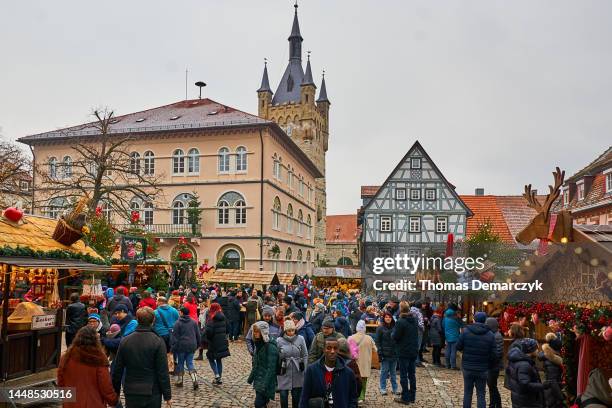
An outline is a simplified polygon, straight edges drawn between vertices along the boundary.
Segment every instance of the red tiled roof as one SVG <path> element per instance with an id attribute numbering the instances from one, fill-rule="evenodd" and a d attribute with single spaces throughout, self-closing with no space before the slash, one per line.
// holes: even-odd
<path id="1" fill-rule="evenodd" d="M 612 145 L 607 150 L 594 160 L 582 169 L 567 179 L 565 185 L 569 182 L 573 182 L 577 181 L 581 178 L 586 175 L 592 175 L 602 170 L 603 167 L 610 165 L 612 165 Z"/>
<path id="2" fill-rule="evenodd" d="M 607 194 L 605 187 L 606 175 L 602 173 L 599 173 L 594 176 L 591 184 L 583 200 L 578 201 L 575 193 L 571 202 L 566 206 L 564 208 L 568 209 L 574 212 L 578 212 L 584 209 L 585 210 L 589 208 L 598 207 L 605 205 L 612 206 L 612 195 Z M 557 204 L 556 209 L 559 210 L 563 207 L 561 200 Z"/>
<path id="3" fill-rule="evenodd" d="M 356 243 L 357 239 L 357 218 L 356 214 L 350 214 L 348 215 L 328 215 L 326 218 L 326 243 Z"/>
<path id="4" fill-rule="evenodd" d="M 380 188 L 380 186 L 361 186 L 361 198 L 372 197 L 375 195 Z"/>
<path id="5" fill-rule="evenodd" d="M 491 223 L 493 227 L 493 231 L 496 235 L 500 236 L 503 241 L 509 243 L 514 243 L 514 239 L 505 221 L 503 212 L 499 207 L 495 196 L 488 195 L 482 196 L 460 195 L 460 197 L 472 211 L 474 215 L 467 219 L 467 227 L 466 236 L 470 236 L 477 232 L 480 225 L 487 221 Z"/>

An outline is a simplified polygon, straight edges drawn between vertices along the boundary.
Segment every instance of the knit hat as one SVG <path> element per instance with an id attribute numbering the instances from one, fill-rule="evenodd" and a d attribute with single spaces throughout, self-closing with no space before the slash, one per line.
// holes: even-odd
<path id="1" fill-rule="evenodd" d="M 101 322 L 101 318 L 99 314 L 95 313 L 90 313 L 88 317 L 88 320 L 94 319 L 98 321 L 99 322 Z"/>
<path id="2" fill-rule="evenodd" d="M 131 288 L 130 286 L 129 292 L 132 293 L 136 292 L 138 288 L 134 286 L 132 286 Z"/>
<path id="3" fill-rule="evenodd" d="M 176 296 L 180 295 L 179 294 L 179 291 L 177 290 L 173 290 L 171 294 L 171 295 Z"/>
<path id="4" fill-rule="evenodd" d="M 499 324 L 496 318 L 490 317 L 488 317 L 485 322 L 486 326 L 493 332 L 497 332 L 499 327 Z"/>
<path id="5" fill-rule="evenodd" d="M 271 306 L 267 306 L 267 305 L 262 308 L 262 315 L 267 315 L 274 316 L 274 310 Z"/>
<path id="6" fill-rule="evenodd" d="M 538 349 L 538 345 L 537 341 L 531 338 L 525 338 L 521 340 L 521 349 L 525 354 L 529 354 L 537 350 Z"/>
<path id="7" fill-rule="evenodd" d="M 302 312 L 294 312 L 292 315 L 293 318 L 299 321 L 300 319 L 301 321 L 304 317 Z"/>
<path id="8" fill-rule="evenodd" d="M 359 332 L 365 333 L 366 329 L 366 325 L 364 320 L 360 320 L 357 324 L 356 327 L 356 331 Z"/>
<path id="9" fill-rule="evenodd" d="M 322 323 L 322 327 L 327 327 L 334 328 L 334 322 L 332 318 L 330 317 L 325 317 Z"/>
<path id="10" fill-rule="evenodd" d="M 288 319 L 284 321 L 284 330 L 287 331 L 292 330 L 296 330 L 296 326 L 294 322 L 290 319 Z"/>
<path id="11" fill-rule="evenodd" d="M 189 308 L 188 308 L 184 306 L 182 308 L 181 306 L 180 312 L 184 315 L 188 316 L 190 313 L 190 312 Z"/>
<path id="12" fill-rule="evenodd" d="M 487 318 L 487 314 L 484 312 L 480 311 L 475 313 L 474 318 L 475 322 L 480 323 L 485 323 L 485 322 Z"/>
<path id="13" fill-rule="evenodd" d="M 126 305 L 124 304 L 120 304 L 116 306 L 113 311 L 113 314 L 119 312 L 123 312 L 128 313 L 128 309 Z"/>
<path id="14" fill-rule="evenodd" d="M 263 321 L 259 321 L 253 324 L 253 326 L 257 326 L 257 327 L 261 333 L 263 341 L 266 343 L 268 343 L 270 339 L 269 332 L 269 326 L 267 322 Z"/>
<path id="15" fill-rule="evenodd" d="M 560 339 L 557 337 L 555 333 L 547 333 L 545 337 L 545 339 L 548 344 L 551 348 L 557 352 L 560 352 L 562 347 L 562 343 Z"/>

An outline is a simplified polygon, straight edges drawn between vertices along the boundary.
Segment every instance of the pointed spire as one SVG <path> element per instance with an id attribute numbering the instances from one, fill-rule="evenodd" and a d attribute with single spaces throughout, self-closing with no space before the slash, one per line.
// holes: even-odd
<path id="1" fill-rule="evenodd" d="M 260 88 L 256 91 L 259 92 L 268 92 L 272 93 L 269 83 L 267 67 L 267 59 L 264 59 L 264 70 Z"/>
<path id="2" fill-rule="evenodd" d="M 310 55 L 311 51 L 307 51 L 308 58 L 307 62 L 306 71 L 301 85 L 315 85 L 314 82 L 311 68 L 310 59 Z"/>
<path id="3" fill-rule="evenodd" d="M 330 102 L 327 96 L 326 86 L 325 79 L 325 72 L 323 69 L 323 73 L 322 76 L 323 76 L 320 90 L 319 95 L 317 102 L 326 102 L 330 103 Z"/>
<path id="4" fill-rule="evenodd" d="M 295 59 L 301 61 L 301 45 L 303 38 L 300 33 L 299 23 L 298 18 L 297 11 L 298 7 L 297 0 L 294 6 L 295 8 L 293 23 L 291 33 L 288 39 L 290 43 L 290 60 Z"/>

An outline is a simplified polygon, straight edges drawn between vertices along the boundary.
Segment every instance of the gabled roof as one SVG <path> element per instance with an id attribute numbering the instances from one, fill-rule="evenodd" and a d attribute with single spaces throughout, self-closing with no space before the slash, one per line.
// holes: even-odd
<path id="1" fill-rule="evenodd" d="M 350 214 L 346 215 L 326 215 L 326 241 L 328 244 L 341 243 L 356 243 L 358 234 L 357 227 L 357 218 L 356 214 Z"/>
<path id="2" fill-rule="evenodd" d="M 401 160 L 398 163 L 389 175 L 385 180 L 382 186 L 386 185 L 394 174 L 398 171 L 400 167 L 409 157 L 413 150 L 418 149 L 422 152 L 425 158 L 431 163 L 433 170 L 437 172 L 443 182 L 447 184 L 452 195 L 454 196 L 467 212 L 467 217 L 471 217 L 473 215 L 471 211 L 467 205 L 463 202 L 459 196 L 455 191 L 454 185 L 449 182 L 422 146 L 418 140 L 411 146 L 411 147 Z M 361 209 L 363 210 L 368 209 L 380 191 L 380 187 L 373 196 L 372 200 Z M 363 186 L 362 188 L 362 194 L 363 192 Z M 363 193 L 362 196 L 363 199 Z"/>
<path id="3" fill-rule="evenodd" d="M 566 181 L 566 185 L 572 182 L 575 182 L 582 177 L 589 175 L 594 175 L 608 167 L 612 166 L 612 146 L 609 146 L 602 154 L 589 164 L 585 167 L 570 177 Z"/>
<path id="4" fill-rule="evenodd" d="M 576 193 L 568 205 L 563 205 L 562 197 L 555 202 L 554 210 L 558 211 L 562 209 L 568 209 L 575 213 L 601 207 L 608 206 L 612 206 L 612 194 L 609 194 L 606 190 L 606 175 L 602 173 L 598 173 L 593 178 L 589 188 L 586 192 L 584 199 L 578 200 Z"/>

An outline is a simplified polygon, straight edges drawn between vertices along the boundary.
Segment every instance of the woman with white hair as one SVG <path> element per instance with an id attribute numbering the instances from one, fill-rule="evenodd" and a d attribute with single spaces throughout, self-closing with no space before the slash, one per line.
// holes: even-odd
<path id="1" fill-rule="evenodd" d="M 296 326 L 293 320 L 287 319 L 284 325 L 284 334 L 277 339 L 280 363 L 280 372 L 277 376 L 278 388 L 280 395 L 281 408 L 289 408 L 289 393 L 291 393 L 292 407 L 297 408 L 299 404 L 302 389 L 304 381 L 304 374 L 308 361 L 308 351 L 305 340 L 301 335 L 297 334 Z"/>
<path id="2" fill-rule="evenodd" d="M 361 392 L 358 398 L 358 403 L 363 403 L 366 393 L 367 381 L 371 373 L 372 353 L 378 351 L 372 337 L 366 334 L 366 326 L 365 321 L 361 320 L 357 323 L 356 329 L 357 333 L 349 337 L 349 342 L 354 342 L 360 350 L 357 359 L 357 364 L 359 368 L 362 383 Z"/>

